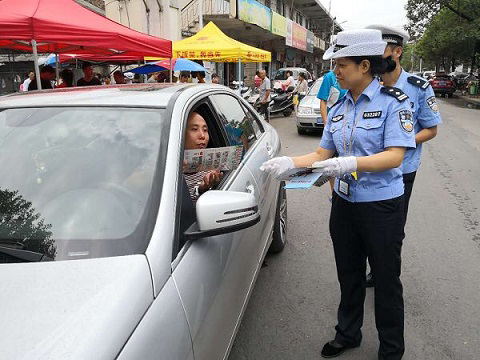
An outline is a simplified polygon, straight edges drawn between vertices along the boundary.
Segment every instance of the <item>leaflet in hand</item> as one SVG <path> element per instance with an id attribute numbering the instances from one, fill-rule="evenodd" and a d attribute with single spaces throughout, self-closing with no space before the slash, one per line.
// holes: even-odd
<path id="1" fill-rule="evenodd" d="M 319 172 L 313 172 L 314 168 L 296 168 L 283 172 L 285 173 L 280 174 L 279 179 L 287 182 L 284 189 L 308 189 L 315 185 L 316 186 L 320 186 L 328 181 L 328 177 Z"/>
<path id="2" fill-rule="evenodd" d="M 223 171 L 236 169 L 240 163 L 242 158 L 243 148 L 242 144 L 235 146 L 230 146 L 226 147 L 202 149 L 188 150 L 184 150 L 184 173 L 191 173 L 218 169 Z"/>

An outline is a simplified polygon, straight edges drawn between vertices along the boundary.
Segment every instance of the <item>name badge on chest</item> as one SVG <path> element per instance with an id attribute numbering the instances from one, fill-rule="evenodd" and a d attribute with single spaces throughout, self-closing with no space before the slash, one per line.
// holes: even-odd
<path id="1" fill-rule="evenodd" d="M 369 112 L 364 112 L 363 114 L 363 118 L 365 119 L 380 118 L 382 115 L 382 111 L 373 111 Z"/>

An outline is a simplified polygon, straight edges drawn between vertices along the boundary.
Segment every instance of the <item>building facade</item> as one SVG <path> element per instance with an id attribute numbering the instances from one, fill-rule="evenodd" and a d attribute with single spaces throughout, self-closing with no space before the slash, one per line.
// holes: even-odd
<path id="1" fill-rule="evenodd" d="M 329 67 L 329 63 L 322 60 L 323 53 L 328 45 L 331 34 L 342 30 L 325 8 L 317 0 L 296 0 L 295 2 L 280 0 L 191 0 L 181 10 L 181 32 L 183 36 L 190 36 L 198 31 L 202 23 L 213 22 L 230 37 L 253 46 L 273 52 L 271 64 L 245 64 L 244 69 L 244 74 L 250 80 L 258 67 L 267 68 L 271 76 L 281 67 L 303 67 L 316 76 L 320 75 L 322 70 Z M 216 65 L 217 72 L 224 72 L 224 76 L 232 77 L 228 70 L 235 71 L 234 65 L 226 66 Z"/>

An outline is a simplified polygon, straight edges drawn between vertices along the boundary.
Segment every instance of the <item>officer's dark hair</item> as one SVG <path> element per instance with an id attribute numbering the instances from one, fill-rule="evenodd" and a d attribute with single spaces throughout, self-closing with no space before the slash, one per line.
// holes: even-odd
<path id="1" fill-rule="evenodd" d="M 373 77 L 384 74 L 386 72 L 387 64 L 385 60 L 382 56 L 354 56 L 352 57 L 347 57 L 353 61 L 358 65 L 364 60 L 365 60 L 369 61 L 370 65 L 370 70 L 369 68 L 370 73 Z"/>

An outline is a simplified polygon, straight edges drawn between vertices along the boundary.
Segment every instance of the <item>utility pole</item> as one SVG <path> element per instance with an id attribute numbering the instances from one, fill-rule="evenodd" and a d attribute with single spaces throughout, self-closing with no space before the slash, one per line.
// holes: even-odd
<path id="1" fill-rule="evenodd" d="M 331 14 L 331 3 L 332 1 L 330 0 L 329 3 L 329 8 L 328 12 L 330 17 L 332 17 L 332 26 L 330 40 L 330 47 L 333 43 L 333 39 L 335 27 L 335 19 Z M 333 59 L 330 59 L 330 70 L 333 70 Z"/>
<path id="2" fill-rule="evenodd" d="M 203 29 L 203 0 L 196 0 L 198 1 L 198 5 L 199 21 L 199 30 Z"/>

